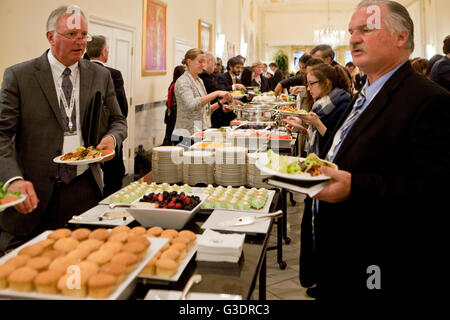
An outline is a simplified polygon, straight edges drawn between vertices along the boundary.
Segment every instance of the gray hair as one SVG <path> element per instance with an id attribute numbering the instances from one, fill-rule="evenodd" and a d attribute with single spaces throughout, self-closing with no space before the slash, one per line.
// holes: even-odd
<path id="1" fill-rule="evenodd" d="M 81 13 L 82 16 L 85 17 L 85 15 L 81 9 L 78 6 L 74 5 L 69 5 L 71 6 L 63 5 L 65 6 L 61 6 L 56 9 L 52 11 L 48 18 L 46 26 L 46 30 L 50 32 L 55 31 L 56 31 L 56 28 L 57 22 L 62 16 L 71 15 L 75 13 Z"/>
<path id="2" fill-rule="evenodd" d="M 205 59 L 208 60 L 216 59 L 215 55 L 213 53 L 209 52 L 205 52 L 204 55 L 205 53 Z"/>
<path id="3" fill-rule="evenodd" d="M 405 46 L 411 53 L 414 51 L 415 44 L 414 43 L 414 24 L 407 10 L 404 6 L 397 2 L 388 0 L 363 0 L 357 5 L 357 10 L 366 7 L 373 5 L 377 5 L 384 4 L 387 6 L 389 13 L 384 22 L 385 22 L 386 27 L 390 32 L 392 34 L 396 32 L 400 32 L 406 30 L 409 34 L 408 39 Z"/>
<path id="4" fill-rule="evenodd" d="M 101 54 L 102 50 L 107 46 L 105 37 L 101 35 L 94 35 L 93 37 L 92 35 L 92 40 L 87 42 L 86 52 L 90 58 L 98 58 Z"/>

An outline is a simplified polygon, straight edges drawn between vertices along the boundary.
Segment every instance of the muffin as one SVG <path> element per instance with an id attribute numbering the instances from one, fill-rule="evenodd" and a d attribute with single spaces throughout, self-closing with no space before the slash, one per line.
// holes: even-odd
<path id="1" fill-rule="evenodd" d="M 131 235 L 144 235 L 146 233 L 146 229 L 145 228 L 141 226 L 138 226 L 133 228 L 129 231 L 130 236 Z"/>
<path id="2" fill-rule="evenodd" d="M 126 268 L 127 268 L 125 272 L 127 274 L 131 273 L 134 268 L 134 265 L 137 261 L 138 260 L 136 255 L 130 252 L 122 252 L 115 254 L 111 260 L 112 264 L 119 263 L 125 264 Z"/>
<path id="3" fill-rule="evenodd" d="M 78 249 L 82 249 L 87 248 L 91 252 L 98 250 L 103 244 L 105 242 L 95 239 L 88 239 L 83 241 L 82 241 L 77 248 Z"/>
<path id="4" fill-rule="evenodd" d="M 97 273 L 90 278 L 88 282 L 89 292 L 89 296 L 93 298 L 100 299 L 104 299 L 108 297 L 112 293 L 116 283 L 116 278 L 112 275 L 105 273 Z"/>
<path id="5" fill-rule="evenodd" d="M 25 292 L 31 292 L 34 290 L 33 279 L 37 276 L 38 272 L 30 267 L 25 266 L 15 270 L 9 274 L 8 279 L 9 285 L 9 289 L 14 291 Z"/>
<path id="6" fill-rule="evenodd" d="M 136 255 L 139 262 L 141 260 L 146 252 L 147 248 L 144 243 L 138 242 L 129 242 L 123 246 L 122 251 L 125 252 L 130 252 Z"/>
<path id="7" fill-rule="evenodd" d="M 120 242 L 112 241 L 114 242 L 108 241 L 102 245 L 100 249 L 103 250 L 108 250 L 115 254 L 121 251 L 123 244 Z"/>
<path id="8" fill-rule="evenodd" d="M 16 270 L 17 269 L 26 265 L 27 262 L 31 257 L 27 255 L 18 255 L 14 257 L 9 259 L 5 264 L 9 264 L 13 266 Z"/>
<path id="9" fill-rule="evenodd" d="M 57 240 L 54 245 L 53 247 L 55 250 L 59 250 L 63 251 L 67 253 L 72 251 L 76 249 L 78 247 L 79 243 L 79 241 L 73 238 L 62 238 L 58 240 Z"/>
<path id="10" fill-rule="evenodd" d="M 161 256 L 161 259 L 165 258 L 169 258 L 170 259 L 178 262 L 180 261 L 180 257 L 181 255 L 180 251 L 174 248 L 169 248 L 169 249 L 163 252 Z"/>
<path id="11" fill-rule="evenodd" d="M 52 261 L 59 257 L 61 257 L 65 255 L 66 254 L 65 252 L 60 250 L 56 250 L 52 249 L 52 250 L 47 251 L 42 254 L 41 256 L 44 257 L 49 257 Z"/>
<path id="12" fill-rule="evenodd" d="M 42 271 L 43 271 L 48 268 L 48 267 L 52 261 L 52 259 L 48 257 L 37 257 L 29 259 L 26 265 L 29 267 L 34 269 L 39 272 Z"/>
<path id="13" fill-rule="evenodd" d="M 108 250 L 99 250 L 92 253 L 87 257 L 87 261 L 91 261 L 95 263 L 100 266 L 109 262 L 110 262 L 113 256 L 113 255 L 112 251 Z"/>
<path id="14" fill-rule="evenodd" d="M 71 231 L 70 229 L 65 228 L 61 228 L 52 232 L 47 238 L 49 239 L 58 240 L 62 238 L 70 237 L 72 232 Z"/>
<path id="15" fill-rule="evenodd" d="M 176 261 L 166 258 L 160 258 L 156 263 L 156 276 L 162 277 L 165 278 L 171 278 L 177 271 L 179 265 Z"/>
<path id="16" fill-rule="evenodd" d="M 120 284 L 123 280 L 125 276 L 125 273 L 127 268 L 125 264 L 123 263 L 107 263 L 100 268 L 99 273 L 104 273 L 109 274 L 115 277 L 116 279 L 116 284 Z"/>
<path id="17" fill-rule="evenodd" d="M 71 237 L 79 241 L 82 241 L 88 239 L 89 235 L 91 234 L 91 230 L 90 230 L 86 228 L 78 228 L 72 232 Z"/>
<path id="18" fill-rule="evenodd" d="M 61 256 L 63 257 L 59 257 L 52 261 L 48 268 L 48 270 L 53 270 L 62 273 L 66 273 L 68 267 L 72 265 L 75 265 L 77 262 L 74 258 L 65 256 Z"/>
<path id="19" fill-rule="evenodd" d="M 146 247 L 147 248 L 149 247 L 151 243 L 147 238 L 146 236 L 140 235 L 136 235 L 130 234 L 127 240 L 128 243 L 133 242 L 139 242 L 143 243 Z"/>
<path id="20" fill-rule="evenodd" d="M 59 294 L 59 291 L 57 286 L 59 278 L 63 275 L 59 272 L 54 270 L 52 271 L 47 270 L 40 273 L 34 278 L 34 285 L 36 289 L 36 291 L 42 294 Z"/>
<path id="21" fill-rule="evenodd" d="M 76 277 L 74 273 L 70 274 L 66 274 L 61 277 L 58 282 L 57 286 L 63 295 L 72 297 L 81 298 L 86 297 L 88 291 L 87 287 L 87 283 L 90 278 L 93 274 L 97 273 L 99 267 L 95 263 L 88 261 L 84 261 L 74 266 L 79 268 L 79 278 Z"/>
<path id="22" fill-rule="evenodd" d="M 150 237 L 159 237 L 161 234 L 163 230 L 162 228 L 158 226 L 154 226 L 154 227 L 149 228 L 146 233 L 147 236 Z"/>
<path id="23" fill-rule="evenodd" d="M 160 238 L 167 238 L 172 239 L 178 236 L 178 231 L 177 231 L 174 229 L 167 229 L 161 232 L 163 233 L 160 234 Z"/>
<path id="24" fill-rule="evenodd" d="M 44 250 L 44 247 L 40 245 L 36 244 L 34 244 L 25 247 L 19 251 L 18 255 L 26 255 L 30 257 L 34 257 L 38 256 L 42 254 Z"/>
<path id="25" fill-rule="evenodd" d="M 91 232 L 89 236 L 89 239 L 96 239 L 101 241 L 105 241 L 109 238 L 110 234 L 110 233 L 107 229 L 103 228 L 99 228 Z"/>
<path id="26" fill-rule="evenodd" d="M 188 238 L 191 242 L 192 244 L 196 239 L 197 237 L 195 233 L 189 230 L 183 230 L 179 232 L 179 236 L 182 236 Z"/>
<path id="27" fill-rule="evenodd" d="M 126 226 L 118 226 L 114 227 L 111 231 L 112 234 L 123 232 L 124 232 L 128 233 L 131 230 L 130 227 Z"/>
<path id="28" fill-rule="evenodd" d="M 129 236 L 128 232 L 117 232 L 113 234 L 111 234 L 111 235 L 107 241 L 116 242 L 114 241 L 123 243 L 127 242 Z"/>
<path id="29" fill-rule="evenodd" d="M 76 260 L 77 261 L 82 261 L 88 257 L 91 252 L 89 248 L 85 247 L 81 248 L 78 248 L 68 253 L 67 256 L 68 258 L 72 258 Z"/>
<path id="30" fill-rule="evenodd" d="M 55 240 L 51 239 L 47 239 L 40 241 L 35 244 L 42 246 L 43 248 L 43 253 L 53 250 L 53 246 L 55 242 Z"/>
<path id="31" fill-rule="evenodd" d="M 12 264 L 2 264 L 4 265 L 0 265 L 0 289 L 4 289 L 8 287 L 8 276 L 16 269 L 14 265 Z"/>
<path id="32" fill-rule="evenodd" d="M 139 275 L 144 276 L 153 276 L 155 275 L 156 267 L 156 261 L 159 259 L 155 257 L 148 262 L 142 270 Z"/>
<path id="33" fill-rule="evenodd" d="M 172 246 L 174 244 L 181 243 L 185 245 L 186 245 L 187 249 L 191 244 L 191 241 L 187 238 L 184 236 L 179 236 L 171 240 L 171 241 Z"/>
<path id="34" fill-rule="evenodd" d="M 174 249 L 178 250 L 180 252 L 180 256 L 179 259 L 182 260 L 186 257 L 187 253 L 187 246 L 185 244 L 181 243 L 175 243 L 170 246 L 169 250 L 173 248 Z"/>

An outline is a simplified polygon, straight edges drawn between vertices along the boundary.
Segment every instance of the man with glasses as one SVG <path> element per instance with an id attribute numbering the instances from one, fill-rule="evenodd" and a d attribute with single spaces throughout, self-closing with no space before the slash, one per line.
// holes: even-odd
<path id="1" fill-rule="evenodd" d="M 108 70 L 81 58 L 86 48 L 86 42 L 89 38 L 87 23 L 83 12 L 76 6 L 62 6 L 53 11 L 48 18 L 46 37 L 51 47 L 41 57 L 9 67 L 5 70 L 0 97 L 0 181 L 7 182 L 5 187 L 10 193 L 18 191 L 27 196 L 25 201 L 7 210 L 0 215 L 0 256 L 7 250 L 16 247 L 43 231 L 61 227 L 74 215 L 82 213 L 97 204 L 102 196 L 102 181 L 98 162 L 87 166 L 70 166 L 58 164 L 52 161 L 57 156 L 73 151 L 92 140 L 97 140 L 93 146 L 99 149 L 114 149 L 127 137 L 127 124 L 118 104 L 114 92 L 114 86 Z M 98 109 L 99 118 L 86 119 L 92 113 L 92 106 L 96 96 L 102 101 L 101 105 L 95 104 Z"/>

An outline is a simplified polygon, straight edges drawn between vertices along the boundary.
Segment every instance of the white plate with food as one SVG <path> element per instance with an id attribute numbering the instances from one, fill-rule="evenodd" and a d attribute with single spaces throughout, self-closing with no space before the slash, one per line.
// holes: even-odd
<path id="1" fill-rule="evenodd" d="M 331 178 L 320 173 L 319 169 L 322 164 L 337 169 L 336 165 L 327 161 L 319 159 L 318 157 L 313 154 L 307 155 L 311 158 L 304 158 L 288 156 L 281 156 L 275 153 L 271 149 L 266 153 L 261 153 L 258 160 L 256 162 L 256 167 L 261 170 L 264 174 L 299 181 L 323 181 L 331 179 Z M 310 160 L 304 164 L 308 165 L 307 168 L 300 171 L 301 168 L 305 168 L 303 163 L 307 160 Z"/>
<path id="2" fill-rule="evenodd" d="M 53 162 L 60 164 L 73 165 L 85 165 L 100 162 L 105 159 L 115 154 L 115 150 L 98 150 L 94 148 L 90 147 L 89 148 L 79 147 L 75 153 L 70 152 L 64 155 L 58 156 L 53 159 Z"/>
<path id="3" fill-rule="evenodd" d="M 127 225 L 136 220 L 123 208 L 115 208 L 111 209 L 108 205 L 98 205 L 80 215 L 71 217 L 73 218 L 67 223 L 76 224 L 96 225 L 101 226 L 114 226 Z"/>
<path id="4" fill-rule="evenodd" d="M 3 200 L 8 198 L 6 197 L 15 197 L 14 198 L 15 200 L 12 198 L 9 200 L 13 200 L 0 205 L 0 212 L 1 212 L 8 208 L 16 205 L 21 203 L 25 200 L 27 196 L 23 194 L 22 194 L 19 196 L 9 194 L 0 199 Z M 17 196 L 17 199 L 15 199 L 16 198 Z"/>
<path id="5" fill-rule="evenodd" d="M 120 284 L 116 286 L 112 293 L 105 300 L 115 300 L 120 299 L 125 290 L 145 266 L 162 247 L 167 243 L 168 239 L 162 238 L 148 238 L 151 244 L 145 253 L 141 261 L 136 264 L 134 270 L 125 277 Z M 94 300 L 93 298 L 87 297 L 83 298 L 77 297 L 73 297 L 60 294 L 43 294 L 36 291 L 26 292 L 15 291 L 8 288 L 0 290 L 0 297 L 6 297 L 16 299 L 25 299 L 48 300 Z M 26 247 L 46 239 L 54 231 L 48 230 L 16 249 L 4 256 L 0 258 L 0 265 L 1 265 L 10 259 L 18 255 L 19 251 Z"/>
<path id="6" fill-rule="evenodd" d="M 184 270 L 187 266 L 197 250 L 197 243 L 201 235 L 197 234 L 196 237 L 197 237 L 195 241 L 189 248 L 184 259 L 179 262 L 179 265 L 177 271 L 172 277 L 168 278 L 163 277 L 155 275 L 151 276 L 143 275 L 139 274 L 138 277 L 144 279 L 148 279 L 164 281 L 169 282 L 177 282 L 181 276 Z"/>

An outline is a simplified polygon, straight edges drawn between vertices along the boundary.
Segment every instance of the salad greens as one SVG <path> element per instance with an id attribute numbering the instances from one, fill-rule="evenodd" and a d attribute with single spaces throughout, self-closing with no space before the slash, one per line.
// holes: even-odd
<path id="1" fill-rule="evenodd" d="M 320 159 L 316 154 L 312 153 L 308 154 L 306 158 L 302 161 L 300 158 L 296 158 L 287 156 L 280 155 L 269 149 L 267 153 L 268 161 L 266 167 L 279 172 L 282 173 L 294 174 L 299 173 L 308 173 L 314 176 L 321 174 L 320 169 L 321 166 L 326 166 L 331 167 L 337 169 L 336 165 L 327 161 Z"/>
<path id="2" fill-rule="evenodd" d="M 21 193 L 19 192 L 14 192 L 11 194 L 8 193 L 6 189 L 3 188 L 3 182 L 0 182 L 0 199 L 10 195 L 21 196 Z"/>

